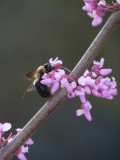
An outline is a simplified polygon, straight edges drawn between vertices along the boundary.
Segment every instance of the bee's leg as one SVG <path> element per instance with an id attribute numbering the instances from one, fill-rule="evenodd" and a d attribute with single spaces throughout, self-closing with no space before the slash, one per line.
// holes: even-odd
<path id="1" fill-rule="evenodd" d="M 33 82 L 27 89 L 24 94 L 23 97 L 24 98 L 28 92 L 30 92 L 34 90 L 35 90 L 35 85 L 34 87 Z"/>

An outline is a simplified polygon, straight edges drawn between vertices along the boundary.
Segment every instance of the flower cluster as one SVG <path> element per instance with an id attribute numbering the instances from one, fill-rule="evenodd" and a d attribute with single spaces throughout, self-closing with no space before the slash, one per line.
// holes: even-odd
<path id="1" fill-rule="evenodd" d="M 114 77 L 111 78 L 105 77 L 112 72 L 112 69 L 107 68 L 103 68 L 104 62 L 104 58 L 101 58 L 100 62 L 98 62 L 94 60 L 93 62 L 93 66 L 91 70 L 92 71 L 86 70 L 85 72 L 82 76 L 78 78 L 71 72 L 75 78 L 71 77 L 65 73 L 65 70 L 69 70 L 62 66 L 62 61 L 57 58 L 54 60 L 50 59 L 49 62 L 55 69 L 52 71 L 48 73 L 45 73 L 42 77 L 41 83 L 51 88 L 51 93 L 52 95 L 57 91 L 59 87 L 64 88 L 66 88 L 68 98 L 75 98 L 77 95 L 80 99 L 81 103 L 82 103 L 81 108 L 76 111 L 76 115 L 79 116 L 83 114 L 84 114 L 86 118 L 90 121 L 92 120 L 90 112 L 90 110 L 92 107 L 89 101 L 87 100 L 85 95 L 87 94 L 88 95 L 92 94 L 97 97 L 108 99 L 110 100 L 113 99 L 113 96 L 117 95 L 117 91 L 116 87 L 117 85 Z"/>
<path id="2" fill-rule="evenodd" d="M 12 141 L 16 135 L 12 135 L 12 133 L 11 133 L 6 140 L 3 136 L 4 132 L 5 132 L 11 129 L 11 124 L 9 123 L 3 123 L 5 124 L 0 123 L 0 148 L 1 148 Z M 30 137 L 25 143 L 26 144 L 22 145 L 14 155 L 18 157 L 18 159 L 23 160 L 27 160 L 24 154 L 24 153 L 28 152 L 28 146 L 23 146 L 26 145 L 32 145 L 34 143 Z M 21 131 L 21 129 L 16 129 L 17 133 Z M 12 156 L 11 159 L 13 159 Z"/>
<path id="3" fill-rule="evenodd" d="M 111 4 L 109 4 L 104 0 L 83 0 L 85 4 L 82 8 L 83 10 L 87 12 L 88 16 L 89 15 L 92 19 L 93 17 L 92 26 L 97 26 L 102 23 L 104 15 L 106 14 L 104 13 L 108 11 L 112 12 L 116 12 L 115 11 L 120 9 L 120 0 L 116 0 L 115 2 L 115 0 L 111 0 Z"/>

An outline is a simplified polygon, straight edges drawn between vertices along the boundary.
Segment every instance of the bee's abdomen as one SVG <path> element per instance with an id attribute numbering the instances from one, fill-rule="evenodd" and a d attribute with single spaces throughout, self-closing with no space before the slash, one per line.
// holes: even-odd
<path id="1" fill-rule="evenodd" d="M 51 94 L 47 86 L 42 84 L 42 83 L 39 82 L 41 81 L 37 81 L 35 84 L 35 87 L 38 93 L 39 94 L 43 97 L 48 98 L 46 97 L 50 97 Z"/>

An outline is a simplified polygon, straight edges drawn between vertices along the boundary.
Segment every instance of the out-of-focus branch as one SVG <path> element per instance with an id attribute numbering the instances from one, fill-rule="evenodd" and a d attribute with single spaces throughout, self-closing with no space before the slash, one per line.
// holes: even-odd
<path id="1" fill-rule="evenodd" d="M 20 133 L 16 136 L 12 142 L 0 149 L 0 160 L 6 160 L 10 159 L 13 155 L 25 142 L 42 124 L 51 114 L 54 110 L 58 108 L 58 107 L 66 97 L 67 93 L 65 89 L 59 89 L 59 91 L 44 104 L 44 105 L 35 115 L 24 127 Z M 73 71 L 78 77 L 81 76 L 91 63 L 95 57 L 99 52 L 105 43 L 108 38 L 109 38 L 111 34 L 120 23 L 120 11 L 117 12 L 111 15 L 102 29 L 92 43 L 81 59 L 73 70 Z"/>

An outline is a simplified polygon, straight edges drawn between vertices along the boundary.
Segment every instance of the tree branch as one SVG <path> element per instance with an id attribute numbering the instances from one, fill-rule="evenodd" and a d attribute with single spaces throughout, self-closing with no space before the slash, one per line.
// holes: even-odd
<path id="1" fill-rule="evenodd" d="M 51 114 L 56 109 L 57 109 L 60 104 L 66 99 L 67 95 L 67 93 L 65 89 L 59 89 L 59 91 L 44 104 L 44 105 L 35 115 L 24 127 L 20 133 L 16 136 L 12 142 L 0 149 L 0 160 L 7 160 L 11 158 L 14 154 L 25 142 L 42 124 Z M 86 52 L 73 70 L 73 71 L 78 77 L 81 76 L 91 63 L 95 57 L 99 52 L 107 40 L 115 29 L 120 23 L 120 11 L 117 11 L 117 12 L 111 15 L 102 29 L 92 43 Z"/>

